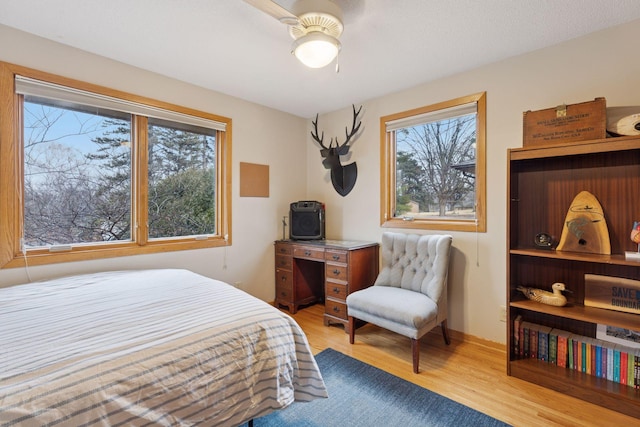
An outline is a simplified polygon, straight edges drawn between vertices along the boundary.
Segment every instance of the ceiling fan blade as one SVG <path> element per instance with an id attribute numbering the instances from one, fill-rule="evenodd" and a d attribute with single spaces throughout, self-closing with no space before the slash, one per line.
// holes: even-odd
<path id="1" fill-rule="evenodd" d="M 243 0 L 247 3 L 275 18 L 281 22 L 288 25 L 297 25 L 299 22 L 298 18 L 290 12 L 278 4 L 271 0 Z"/>

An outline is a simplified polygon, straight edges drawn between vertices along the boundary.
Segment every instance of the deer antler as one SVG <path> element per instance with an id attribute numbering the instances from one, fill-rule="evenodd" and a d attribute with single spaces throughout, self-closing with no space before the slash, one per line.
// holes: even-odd
<path id="1" fill-rule="evenodd" d="M 312 121 L 312 122 L 314 129 L 311 133 L 312 138 L 321 145 L 322 148 L 326 150 L 328 149 L 323 143 L 324 135 L 324 130 L 321 137 L 318 136 L 317 121 L 318 123 L 318 115 L 317 113 L 315 121 Z"/>
<path id="2" fill-rule="evenodd" d="M 346 138 L 344 143 L 340 144 L 336 136 L 335 140 L 336 142 L 336 147 L 342 155 L 346 154 L 346 150 L 343 154 L 342 149 L 349 143 L 353 136 L 357 134 L 361 126 L 361 120 L 358 121 L 358 117 L 362 109 L 362 104 L 356 112 L 355 105 L 352 104 L 353 110 L 353 118 L 351 131 L 350 132 L 346 126 L 345 129 L 345 136 Z M 331 140 L 330 147 L 334 139 L 333 137 Z M 346 147 L 346 148 L 348 152 L 348 147 Z M 356 125 L 356 120 L 358 122 Z"/>

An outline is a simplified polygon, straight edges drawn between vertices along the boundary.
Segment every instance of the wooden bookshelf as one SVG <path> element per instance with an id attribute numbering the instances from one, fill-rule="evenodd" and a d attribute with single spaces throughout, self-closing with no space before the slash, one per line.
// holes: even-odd
<path id="1" fill-rule="evenodd" d="M 640 418 L 640 391 L 632 387 L 534 359 L 522 359 L 514 351 L 514 319 L 520 314 L 523 320 L 593 338 L 598 324 L 602 324 L 640 331 L 640 315 L 584 306 L 585 274 L 595 274 L 640 280 L 640 262 L 625 260 L 624 252 L 638 250 L 629 237 L 633 222 L 640 219 L 640 137 L 618 137 L 556 146 L 508 149 L 507 302 L 507 374 L 635 417 Z M 566 213 L 574 197 L 583 189 L 595 195 L 604 210 L 611 243 L 611 255 L 565 252 L 536 247 L 534 239 L 538 233 L 549 233 L 557 243 L 560 238 Z M 527 300 L 517 287 L 527 286 L 550 290 L 553 282 L 563 282 L 573 293 L 566 293 L 568 304 L 564 307 L 554 307 Z"/>

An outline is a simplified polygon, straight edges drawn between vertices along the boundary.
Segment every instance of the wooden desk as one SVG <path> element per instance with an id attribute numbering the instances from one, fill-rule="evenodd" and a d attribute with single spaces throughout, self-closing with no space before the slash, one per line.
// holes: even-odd
<path id="1" fill-rule="evenodd" d="M 328 240 L 308 241 L 280 240 L 275 242 L 276 307 L 285 306 L 292 313 L 296 313 L 300 306 L 324 301 L 325 305 L 324 324 L 338 323 L 343 325 L 348 333 L 346 298 L 349 293 L 371 286 L 377 277 L 379 268 L 379 244 L 372 242 Z"/>

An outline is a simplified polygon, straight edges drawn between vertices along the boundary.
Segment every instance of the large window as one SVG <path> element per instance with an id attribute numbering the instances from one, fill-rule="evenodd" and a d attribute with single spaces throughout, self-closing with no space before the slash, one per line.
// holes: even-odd
<path id="1" fill-rule="evenodd" d="M 485 124 L 486 107 L 485 92 L 388 116 L 381 117 L 381 220 L 383 227 L 432 229 L 486 232 L 485 205 Z"/>
<path id="2" fill-rule="evenodd" d="M 203 248 L 230 244 L 230 119 L 192 110 L 42 73 L 0 62 L 1 75 L 0 140 L 0 266 L 7 267 L 175 250 Z"/>

